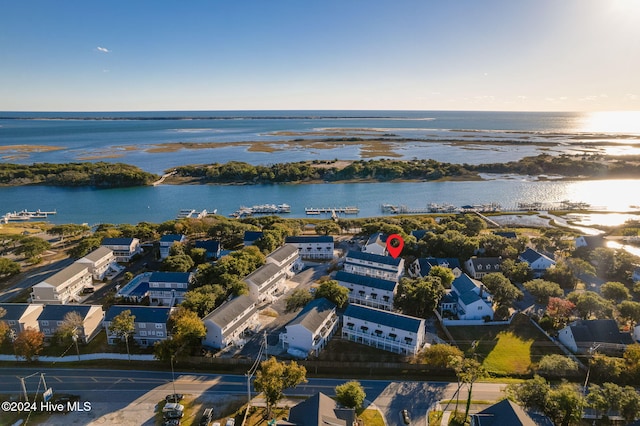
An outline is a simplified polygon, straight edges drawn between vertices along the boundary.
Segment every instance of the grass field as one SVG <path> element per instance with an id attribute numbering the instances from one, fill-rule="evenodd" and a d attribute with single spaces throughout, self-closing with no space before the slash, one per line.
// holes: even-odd
<path id="1" fill-rule="evenodd" d="M 498 326 L 476 326 L 448 327 L 449 331 L 460 348 L 467 354 L 476 354 L 488 372 L 497 375 L 520 375 L 530 373 L 532 366 L 545 354 L 562 354 L 560 350 L 551 342 L 523 315 L 517 315 L 510 325 Z"/>

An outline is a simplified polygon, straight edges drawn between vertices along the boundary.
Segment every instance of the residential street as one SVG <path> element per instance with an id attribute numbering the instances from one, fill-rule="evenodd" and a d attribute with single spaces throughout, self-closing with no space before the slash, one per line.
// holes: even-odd
<path id="1" fill-rule="evenodd" d="M 52 417 L 63 419 L 69 424 L 102 424 L 107 420 L 100 417 L 116 413 L 127 422 L 129 417 L 127 413 L 133 413 L 133 424 L 153 424 L 154 407 L 167 393 L 172 393 L 171 372 L 103 370 L 45 369 L 20 368 L 16 369 L 0 369 L 0 394 L 20 395 L 21 391 L 20 378 L 43 371 L 48 386 L 53 388 L 55 393 L 68 393 L 80 395 L 82 401 L 90 401 L 94 409 L 88 412 L 75 412 L 64 416 L 58 414 Z M 390 381 L 362 380 L 362 384 L 367 395 L 367 401 L 373 402 L 385 417 L 388 426 L 401 426 L 401 420 L 398 414 L 402 409 L 410 410 L 414 424 L 426 424 L 426 415 L 429 408 L 441 400 L 451 398 L 456 388 L 456 384 L 439 382 Z M 247 395 L 246 376 L 186 373 L 175 371 L 175 392 L 204 397 L 212 401 L 228 395 L 234 395 L 244 399 Z M 310 379 L 308 383 L 285 392 L 286 396 L 299 396 L 308 397 L 319 391 L 333 396 L 335 386 L 344 383 L 344 379 Z M 505 384 L 487 383 L 474 384 L 473 399 L 492 401 L 502 398 Z M 27 391 L 31 393 L 36 391 L 41 376 L 37 375 L 25 380 Z M 464 389 L 462 399 L 467 393 Z"/>

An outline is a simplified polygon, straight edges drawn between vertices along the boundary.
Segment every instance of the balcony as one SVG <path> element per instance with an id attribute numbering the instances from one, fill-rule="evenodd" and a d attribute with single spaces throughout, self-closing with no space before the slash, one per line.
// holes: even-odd
<path id="1" fill-rule="evenodd" d="M 348 328 L 343 328 L 343 337 L 345 337 L 349 340 L 392 352 L 399 353 L 413 354 L 417 353 L 418 349 L 415 345 L 396 340 L 388 336 L 376 335 L 375 331 L 372 333 L 365 332 Z"/>

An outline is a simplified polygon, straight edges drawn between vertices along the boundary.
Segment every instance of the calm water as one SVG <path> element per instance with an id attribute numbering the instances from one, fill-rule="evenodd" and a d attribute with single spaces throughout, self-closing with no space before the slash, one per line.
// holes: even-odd
<path id="1" fill-rule="evenodd" d="M 429 203 L 450 203 L 457 206 L 468 204 L 497 202 L 506 208 L 513 208 L 520 202 L 538 201 L 548 203 L 555 203 L 565 200 L 588 202 L 594 206 L 606 206 L 611 211 L 630 211 L 629 204 L 640 205 L 640 182 L 633 180 L 563 182 L 539 182 L 503 180 L 479 182 L 364 183 L 348 184 L 276 185 L 221 186 L 203 185 L 143 187 L 137 188 L 101 190 L 48 187 L 22 187 L 0 188 L 0 212 L 28 209 L 57 210 L 58 214 L 50 218 L 53 223 L 136 223 L 142 221 L 160 222 L 175 218 L 179 210 L 185 208 L 217 210 L 219 214 L 228 215 L 243 205 L 288 203 L 293 207 L 290 217 L 305 217 L 304 207 L 324 207 L 357 206 L 361 209 L 358 218 L 382 215 L 380 205 L 384 203 L 403 204 L 411 208 L 423 208 Z M 617 192 L 611 193 L 609 187 L 615 187 Z M 615 194 L 629 194 L 625 198 Z"/>
<path id="2" fill-rule="evenodd" d="M 640 117 L 636 114 L 612 117 L 600 114 L 564 113 L 401 111 L 234 111 L 224 112 L 38 113 L 0 112 L 0 162 L 20 162 L 118 161 L 134 164 L 148 171 L 159 173 L 173 166 L 239 160 L 256 164 L 321 159 L 358 159 L 364 156 L 360 146 L 337 146 L 330 149 L 304 147 L 268 153 L 248 151 L 247 147 L 228 144 L 241 141 L 280 141 L 301 138 L 327 138 L 316 133 L 325 129 L 341 129 L 345 132 L 357 133 L 370 128 L 381 134 L 389 133 L 408 139 L 394 144 L 394 152 L 402 158 L 430 158 L 440 161 L 471 164 L 511 161 L 539 153 L 594 152 L 625 154 L 640 154 Z M 157 222 L 174 218 L 179 210 L 185 208 L 216 210 L 225 216 L 243 205 L 288 203 L 292 206 L 291 217 L 304 217 L 304 207 L 359 206 L 361 217 L 380 215 L 381 203 L 404 204 L 411 208 L 424 208 L 428 203 L 473 204 L 496 202 L 510 209 L 520 202 L 556 203 L 563 200 L 584 202 L 613 211 L 628 211 L 630 205 L 640 205 L 640 181 L 631 180 L 572 182 L 541 182 L 522 179 L 495 179 L 482 182 L 343 184 L 234 186 L 167 186 L 104 190 L 39 187 L 0 188 L 0 212 L 43 209 L 59 211 L 51 220 L 57 223 L 135 223 L 143 220 Z M 154 153 L 148 151 L 157 144 L 175 142 L 214 142 L 218 148 Z M 34 146 L 59 147 L 56 151 L 30 152 Z M 504 146 L 495 142 L 511 142 Z"/>

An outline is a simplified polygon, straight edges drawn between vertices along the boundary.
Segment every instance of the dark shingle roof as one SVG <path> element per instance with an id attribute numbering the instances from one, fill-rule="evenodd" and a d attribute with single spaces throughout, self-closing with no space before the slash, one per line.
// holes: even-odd
<path id="1" fill-rule="evenodd" d="M 3 320 L 15 320 L 15 321 L 19 320 L 30 305 L 31 304 L 25 303 L 1 303 L 0 308 L 5 309 L 5 316 L 0 317 L 0 321 Z"/>
<path id="2" fill-rule="evenodd" d="M 508 399 L 505 399 L 473 415 L 472 416 L 478 426 L 536 426 L 536 424 L 527 414 L 522 408 Z"/>
<path id="3" fill-rule="evenodd" d="M 512 239 L 516 239 L 518 237 L 517 236 L 516 232 L 512 231 L 493 231 L 494 235 L 500 236 L 504 238 Z"/>
<path id="4" fill-rule="evenodd" d="M 291 408 L 289 415 L 289 422 L 301 426 L 351 426 L 355 421 L 355 413 L 353 409 L 349 409 L 339 408 L 338 404 L 332 399 L 322 393 L 318 393 L 313 396 Z"/>
<path id="5" fill-rule="evenodd" d="M 585 343 L 597 342 L 617 344 L 632 344 L 633 340 L 629 333 L 621 333 L 615 320 L 611 319 L 603 319 L 599 320 L 580 320 L 573 323 L 570 326 L 574 339 L 578 343 L 582 342 Z"/>
<path id="6" fill-rule="evenodd" d="M 102 246 L 95 250 L 94 250 L 82 258 L 94 262 L 96 262 L 113 253 L 113 251 L 109 248 L 105 246 Z"/>
<path id="7" fill-rule="evenodd" d="M 530 248 L 527 248 L 519 257 L 523 260 L 530 264 L 534 262 L 544 255 Z"/>
<path id="8" fill-rule="evenodd" d="M 271 263 L 267 263 L 256 270 L 250 274 L 245 278 L 246 281 L 250 281 L 254 284 L 260 287 L 263 284 L 270 278 L 277 275 L 282 273 L 281 268 L 276 265 Z"/>
<path id="9" fill-rule="evenodd" d="M 246 241 L 254 241 L 262 237 L 264 232 L 260 231 L 245 231 L 244 234 L 243 240 Z"/>
<path id="10" fill-rule="evenodd" d="M 253 304 L 257 303 L 256 299 L 249 295 L 242 295 L 224 303 L 202 319 L 204 320 L 208 320 L 222 327 L 225 326 L 238 317 Z"/>
<path id="11" fill-rule="evenodd" d="M 168 235 L 164 235 L 160 238 L 160 242 L 179 242 L 183 240 L 185 238 L 184 235 L 178 234 L 166 234 Z"/>
<path id="12" fill-rule="evenodd" d="M 215 253 L 219 251 L 220 247 L 220 242 L 215 240 L 200 240 L 195 242 L 195 248 L 203 248 L 208 252 Z"/>
<path id="13" fill-rule="evenodd" d="M 334 241 L 333 236 L 289 236 L 285 238 L 285 243 L 333 243 Z"/>
<path id="14" fill-rule="evenodd" d="M 343 271 L 338 271 L 334 278 L 335 280 L 364 286 L 388 291 L 394 291 L 397 285 L 396 281 L 391 281 L 382 279 L 369 277 L 355 274 Z"/>
<path id="15" fill-rule="evenodd" d="M 141 306 L 115 305 L 109 308 L 104 317 L 104 321 L 112 321 L 115 316 L 126 310 L 130 310 L 132 315 L 135 316 L 135 322 L 142 323 L 140 322 L 149 323 L 166 323 L 169 317 L 171 311 L 171 307 Z"/>
<path id="16" fill-rule="evenodd" d="M 429 257 L 427 258 L 419 258 L 418 262 L 420 266 L 420 272 L 422 276 L 427 275 L 433 266 L 441 266 L 446 267 L 452 269 L 457 268 L 461 268 L 460 264 L 458 259 L 454 258 L 441 258 Z"/>
<path id="17" fill-rule="evenodd" d="M 379 233 L 372 234 L 369 238 L 366 244 L 367 245 L 373 244 L 377 244 L 383 247 L 386 247 L 386 242 L 388 238 L 388 235 L 378 232 Z"/>
<path id="18" fill-rule="evenodd" d="M 66 283 L 70 279 L 76 275 L 83 272 L 88 273 L 88 265 L 83 263 L 73 263 L 50 277 L 40 282 L 45 282 L 55 287 L 58 287 Z"/>
<path id="19" fill-rule="evenodd" d="M 370 253 L 355 251 L 349 251 L 346 257 L 348 262 L 348 258 L 379 263 L 394 266 L 398 266 L 402 260 L 400 257 L 394 258 L 390 256 L 384 256 Z"/>
<path id="20" fill-rule="evenodd" d="M 104 238 L 102 241 L 101 245 L 123 246 L 130 246 L 134 240 L 134 238 Z"/>
<path id="21" fill-rule="evenodd" d="M 286 244 L 274 251 L 267 256 L 279 263 L 281 263 L 292 255 L 298 252 L 298 247 L 292 244 Z"/>
<path id="22" fill-rule="evenodd" d="M 465 293 L 474 289 L 480 287 L 481 283 L 476 280 L 474 280 L 466 274 L 464 273 L 457 278 L 452 282 L 452 287 L 460 294 Z"/>
<path id="23" fill-rule="evenodd" d="M 320 298 L 311 301 L 302 309 L 294 319 L 290 321 L 287 325 L 301 325 L 312 332 L 318 329 L 330 315 L 334 312 L 336 305 L 325 298 Z"/>
<path id="24" fill-rule="evenodd" d="M 418 318 L 377 309 L 354 304 L 349 304 L 343 315 L 352 317 L 371 322 L 371 323 L 383 325 L 417 333 L 423 321 L 422 319 Z"/>

